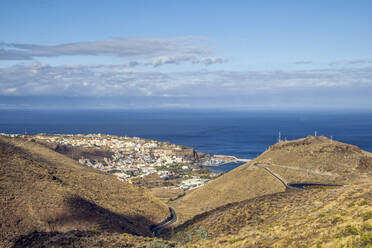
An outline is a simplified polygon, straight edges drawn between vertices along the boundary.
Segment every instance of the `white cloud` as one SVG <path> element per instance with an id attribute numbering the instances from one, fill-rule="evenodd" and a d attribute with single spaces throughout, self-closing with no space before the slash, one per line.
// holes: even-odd
<path id="1" fill-rule="evenodd" d="M 16 92 L 17 90 L 17 88 L 6 88 L 4 89 L 3 90 L 3 91 L 5 95 L 10 94 L 12 94 Z"/>
<path id="2" fill-rule="evenodd" d="M 178 38 L 167 38 L 159 39 L 153 38 L 125 38 L 113 40 L 109 40 L 86 42 L 79 42 L 49 46 L 45 45 L 10 43 L 0 43 L 0 60 L 34 60 L 39 58 L 63 56 L 93 56 L 97 57 L 104 56 L 109 56 L 121 58 L 124 63 L 107 65 L 105 67 L 118 68 L 131 68 L 139 66 L 151 66 L 155 67 L 168 64 L 178 64 L 188 62 L 194 64 L 208 65 L 227 62 L 225 59 L 212 55 L 212 50 L 206 45 L 204 40 L 196 37 L 180 37 Z M 96 64 L 98 65 L 90 65 L 91 68 L 100 68 L 104 65 Z"/>
<path id="3" fill-rule="evenodd" d="M 212 53 L 209 47 L 202 45 L 202 39 L 195 37 L 179 37 L 177 38 L 124 38 L 112 40 L 91 41 L 70 43 L 55 45 L 22 44 L 20 43 L 0 43 L 0 59 L 7 60 L 27 60 L 40 57 L 70 56 L 79 55 L 104 56 L 111 56 L 129 58 L 150 58 L 167 55 L 204 55 Z"/>
<path id="4" fill-rule="evenodd" d="M 360 59 L 356 60 L 350 60 L 349 59 L 348 64 L 371 64 L 372 62 L 372 61 L 370 58 L 369 60 L 365 59 Z"/>
<path id="5" fill-rule="evenodd" d="M 312 64 L 312 61 L 300 60 L 302 61 L 296 61 L 295 64 L 303 65 L 306 64 Z"/>
<path id="6" fill-rule="evenodd" d="M 328 64 L 331 66 L 341 66 L 358 65 L 363 65 L 372 64 L 372 59 L 353 59 L 351 60 L 347 60 L 333 61 Z"/>
<path id="7" fill-rule="evenodd" d="M 204 70 L 184 72 L 168 72 L 125 70 L 111 65 L 79 66 L 53 66 L 36 63 L 31 63 L 4 68 L 0 68 L 0 94 L 24 96 L 41 95 L 49 96 L 53 95 L 68 96 L 189 96 L 211 96 L 244 95 L 258 94 L 267 91 L 284 90 L 289 89 L 298 91 L 319 88 L 330 89 L 344 87 L 372 87 L 372 68 L 359 68 L 316 70 L 288 71 L 218 71 Z"/>

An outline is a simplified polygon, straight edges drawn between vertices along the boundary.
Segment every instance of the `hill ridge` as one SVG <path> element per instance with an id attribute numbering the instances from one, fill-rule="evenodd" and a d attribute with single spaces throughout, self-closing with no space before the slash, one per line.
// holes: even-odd
<path id="1" fill-rule="evenodd" d="M 279 142 L 269 147 L 269 149 L 256 158 L 242 165 L 214 180 L 204 186 L 189 193 L 185 196 L 171 203 L 180 217 L 178 223 L 182 223 L 197 214 L 234 202 L 238 202 L 263 195 L 281 192 L 285 191 L 288 185 L 301 183 L 331 185 L 337 185 L 367 183 L 371 180 L 372 174 L 372 154 L 362 150 L 355 146 L 332 140 L 322 136 L 308 136 L 308 137 L 295 140 Z M 259 170 L 253 165 L 259 165 L 264 164 L 266 169 Z M 279 177 L 277 178 L 270 173 L 273 173 Z"/>

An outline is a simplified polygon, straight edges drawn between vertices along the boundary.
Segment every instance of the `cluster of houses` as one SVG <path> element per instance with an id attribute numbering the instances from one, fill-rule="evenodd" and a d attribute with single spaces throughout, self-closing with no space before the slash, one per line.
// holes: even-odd
<path id="1" fill-rule="evenodd" d="M 194 189 L 199 187 L 202 186 L 209 181 L 210 181 L 209 179 L 195 178 L 190 178 L 192 179 L 188 179 L 181 182 L 180 188 L 187 190 L 188 189 Z"/>
<path id="2" fill-rule="evenodd" d="M 192 148 L 182 146 L 158 141 L 143 139 L 136 137 L 124 137 L 98 134 L 76 135 L 71 134 L 65 135 L 38 134 L 28 137 L 37 141 L 73 147 L 90 148 L 101 150 L 110 151 L 112 157 L 104 157 L 101 159 L 95 159 L 80 157 L 78 160 L 81 164 L 113 174 L 121 181 L 129 181 L 134 177 L 144 177 L 156 173 L 163 179 L 170 179 L 180 176 L 176 174 L 180 171 L 192 171 L 199 167 L 203 161 L 200 158 L 201 155 Z M 184 180 L 179 187 L 185 189 L 195 188 L 204 185 L 208 180 L 196 178 Z M 178 171 L 169 169 L 167 166 L 171 166 L 177 165 Z M 208 154 L 207 159 L 211 159 Z"/>

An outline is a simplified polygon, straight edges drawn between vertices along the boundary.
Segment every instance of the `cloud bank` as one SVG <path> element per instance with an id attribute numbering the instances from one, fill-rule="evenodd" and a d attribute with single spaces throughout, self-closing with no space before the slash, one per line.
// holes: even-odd
<path id="1" fill-rule="evenodd" d="M 173 72 L 143 71 L 118 65 L 66 66 L 52 66 L 39 63 L 30 64 L 18 65 L 0 69 L 0 95 L 7 96 L 109 96 L 152 96 L 167 97 L 204 96 L 249 95 L 278 91 L 296 90 L 299 94 L 303 91 L 319 88 L 331 90 L 339 88 L 372 87 L 372 67 L 359 68 L 314 70 L 290 71 L 238 71 L 216 70 L 202 70 L 183 72 Z"/>
<path id="2" fill-rule="evenodd" d="M 24 44 L 18 43 L 0 43 L 0 60 L 33 60 L 39 58 L 48 58 L 62 56 L 109 56 L 122 58 L 129 61 L 126 66 L 158 66 L 166 64 L 177 64 L 183 62 L 190 62 L 194 64 L 202 64 L 207 65 L 226 62 L 222 58 L 212 56 L 212 50 L 207 46 L 203 45 L 203 39 L 192 37 L 181 37 L 177 38 L 125 38 L 113 40 L 109 40 L 85 42 L 78 42 L 65 44 L 53 45 Z"/>
<path id="3" fill-rule="evenodd" d="M 0 97 L 17 101 L 18 97 L 31 97 L 33 103 L 37 98 L 53 100 L 53 97 L 61 99 L 68 97 L 76 99 L 90 99 L 83 103 L 98 102 L 91 99 L 105 99 L 106 103 L 113 101 L 109 99 L 135 99 L 127 106 L 152 106 L 157 103 L 166 106 L 189 106 L 193 101 L 205 106 L 223 106 L 231 104 L 242 106 L 249 102 L 250 106 L 280 105 L 286 102 L 290 105 L 302 103 L 306 105 L 318 104 L 331 105 L 352 105 L 357 102 L 371 107 L 370 95 L 372 95 L 372 68 L 368 59 L 357 59 L 340 62 L 333 62 L 333 66 L 321 69 L 265 71 L 253 70 L 236 71 L 232 70 L 217 70 L 211 65 L 226 63 L 226 59 L 215 55 L 213 50 L 204 44 L 205 40 L 194 37 L 180 37 L 178 38 L 133 38 L 51 45 L 8 43 L 0 43 L 0 60 L 7 61 L 12 60 L 23 61 L 23 63 L 6 67 L 0 67 Z M 36 62 L 41 58 L 53 58 L 60 56 L 94 56 L 98 64 L 78 65 L 67 64 L 58 66 Z M 184 64 L 197 65 L 188 71 L 168 67 L 166 71 L 159 70 L 158 66 Z M 121 58 L 124 62 L 117 64 L 103 64 L 99 62 L 102 56 Z M 303 60 L 293 62 L 298 65 L 308 65 L 316 62 Z M 120 100 L 114 102 L 104 106 L 120 106 Z M 0 102 L 1 106 L 7 106 L 8 102 Z M 146 99 L 153 99 L 145 104 Z"/>

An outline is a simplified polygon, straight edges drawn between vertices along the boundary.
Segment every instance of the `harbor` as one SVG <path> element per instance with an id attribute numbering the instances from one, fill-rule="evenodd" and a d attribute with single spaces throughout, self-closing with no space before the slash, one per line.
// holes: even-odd
<path id="1" fill-rule="evenodd" d="M 208 159 L 208 163 L 203 163 L 203 167 L 211 170 L 217 172 L 224 173 L 234 169 L 252 160 L 248 159 L 238 158 L 234 156 L 226 155 L 214 155 L 209 161 Z"/>

